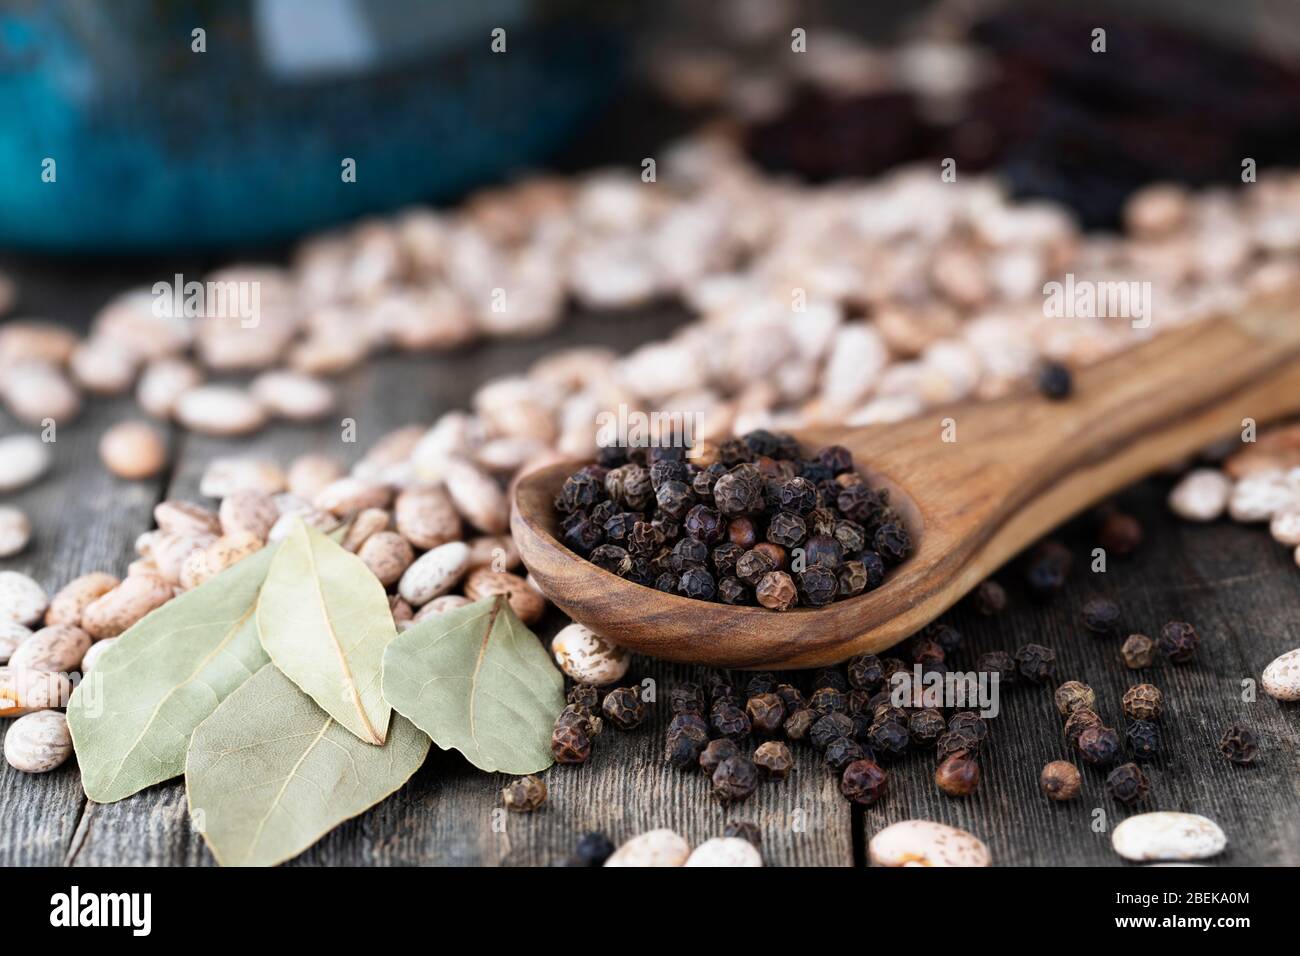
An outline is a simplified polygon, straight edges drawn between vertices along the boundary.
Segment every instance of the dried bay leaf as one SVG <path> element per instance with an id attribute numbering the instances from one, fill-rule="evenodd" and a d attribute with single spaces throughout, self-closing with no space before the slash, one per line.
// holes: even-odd
<path id="1" fill-rule="evenodd" d="M 361 559 L 300 520 L 279 547 L 258 600 L 257 627 L 264 650 L 281 671 L 339 723 L 362 740 L 375 745 L 383 744 L 391 712 L 381 693 L 381 671 L 383 650 L 396 633 L 386 592 Z"/>
<path id="2" fill-rule="evenodd" d="M 112 802 L 183 773 L 190 733 L 224 698 L 268 662 L 258 639 L 254 615 L 258 594 L 276 549 L 271 546 L 235 564 L 198 587 L 169 601 L 133 625 L 109 647 L 70 698 L 67 717 L 86 795 L 96 802 Z"/>
<path id="3" fill-rule="evenodd" d="M 339 824 L 367 810 L 401 788 L 426 759 L 430 739 L 400 715 L 394 718 L 382 747 L 363 742 L 329 715 L 272 664 L 266 665 L 227 698 L 193 732 L 185 766 L 187 797 L 193 822 L 221 865 L 271 866 L 298 855 Z"/>
<path id="4" fill-rule="evenodd" d="M 383 659 L 383 691 L 391 706 L 431 737 L 443 749 L 456 749 L 481 770 L 524 775 L 542 770 L 553 763 L 550 740 L 554 722 L 564 705 L 563 678 L 545 648 L 517 617 L 504 597 L 498 596 L 435 616 L 401 633 L 389 643 Z"/>

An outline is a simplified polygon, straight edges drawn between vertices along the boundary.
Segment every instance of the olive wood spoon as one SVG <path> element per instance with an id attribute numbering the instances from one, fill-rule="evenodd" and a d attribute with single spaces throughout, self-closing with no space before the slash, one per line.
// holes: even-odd
<path id="1" fill-rule="evenodd" d="M 576 464 L 556 464 L 523 476 L 515 489 L 512 530 L 521 555 L 543 593 L 576 620 L 625 648 L 671 661 L 739 668 L 796 668 L 828 665 L 863 652 L 880 652 L 924 627 L 1023 548 L 1072 516 L 1132 482 L 1241 430 L 1247 417 L 1261 424 L 1300 411 L 1300 322 L 1294 300 L 1277 298 L 1222 317 L 1171 330 L 1077 373 L 1071 398 L 1051 402 L 1026 388 L 1002 399 L 940 407 L 903 423 L 857 428 L 818 428 L 797 435 L 809 451 L 832 443 L 847 446 L 872 485 L 887 487 L 912 536 L 915 551 L 876 590 L 817 609 L 797 608 L 785 613 L 699 601 L 638 585 L 596 567 L 560 543 L 553 497 Z M 956 442 L 941 441 L 944 419 L 955 422 Z"/>

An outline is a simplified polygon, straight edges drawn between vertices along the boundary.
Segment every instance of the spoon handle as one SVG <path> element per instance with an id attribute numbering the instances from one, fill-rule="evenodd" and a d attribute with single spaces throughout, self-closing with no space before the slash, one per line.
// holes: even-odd
<path id="1" fill-rule="evenodd" d="M 1236 314 L 1173 330 L 1077 374 L 1073 395 L 1060 402 L 1021 394 L 991 403 L 935 410 L 916 422 L 840 435 L 859 461 L 907 493 L 901 509 L 920 540 L 916 555 L 900 567 L 889 584 L 903 592 L 915 588 L 921 624 L 937 615 L 1018 551 L 1069 518 L 1134 481 L 1189 456 L 1213 442 L 1300 411 L 1300 323 L 1291 300 L 1256 303 Z"/>

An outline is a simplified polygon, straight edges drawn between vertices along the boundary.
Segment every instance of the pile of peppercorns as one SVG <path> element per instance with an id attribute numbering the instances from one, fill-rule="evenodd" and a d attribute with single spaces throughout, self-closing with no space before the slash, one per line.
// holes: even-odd
<path id="1" fill-rule="evenodd" d="M 806 459 L 792 436 L 756 431 L 717 444 L 701 443 L 693 447 L 603 448 L 598 461 L 567 477 L 556 500 L 564 543 L 599 567 L 635 583 L 696 599 L 784 611 L 797 605 L 819 607 L 872 590 L 883 582 L 887 568 L 905 560 L 913 544 L 885 489 L 872 489 L 855 469 L 850 451 L 833 445 Z"/>
<path id="2" fill-rule="evenodd" d="M 740 802 L 751 796 L 762 780 L 783 780 L 795 767 L 791 745 L 805 740 L 821 753 L 826 766 L 839 775 L 842 794 L 855 803 L 869 806 L 885 793 L 889 775 L 886 767 L 913 751 L 934 749 L 940 762 L 934 778 L 940 791 L 955 797 L 970 795 L 980 782 L 978 756 L 988 740 L 989 724 L 974 711 L 947 712 L 941 707 L 900 707 L 893 704 L 893 677 L 900 672 L 944 673 L 963 636 L 949 625 L 936 623 L 900 646 L 910 660 L 866 654 L 852 658 L 844 668 L 825 668 L 815 673 L 810 694 L 766 671 L 748 676 L 742 693 L 725 675 L 712 674 L 706 684 L 686 683 L 670 691 L 671 720 L 665 747 L 665 762 L 682 769 L 697 767 L 710 778 L 714 794 L 725 803 Z M 1028 645 L 1015 656 L 1002 652 L 983 655 L 978 666 L 1005 682 L 1018 678 L 1038 682 L 1052 678 L 1055 655 L 1042 645 Z"/>

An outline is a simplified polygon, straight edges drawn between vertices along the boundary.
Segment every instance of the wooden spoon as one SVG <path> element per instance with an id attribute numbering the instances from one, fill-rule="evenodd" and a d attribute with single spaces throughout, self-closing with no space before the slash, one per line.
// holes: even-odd
<path id="1" fill-rule="evenodd" d="M 833 443 L 847 446 L 872 484 L 888 488 L 914 539 L 914 555 L 890 572 L 880 589 L 818 609 L 795 609 L 784 613 L 698 601 L 640 586 L 599 569 L 560 543 L 553 497 L 577 464 L 556 464 L 523 477 L 516 489 L 511 529 L 524 561 L 545 594 L 573 618 L 628 649 L 667 660 L 736 668 L 795 668 L 828 665 L 863 652 L 879 652 L 917 632 L 1032 541 L 1109 494 L 1220 439 L 1238 435 L 1246 418 L 1261 424 L 1300 411 L 1300 317 L 1292 300 L 1256 303 L 1237 314 L 1172 330 L 1076 374 L 1073 397 L 1051 402 L 1028 389 L 1002 399 L 929 410 L 917 419 L 885 426 L 812 430 L 797 436 L 811 450 Z M 956 441 L 941 440 L 948 419 L 955 427 Z"/>

